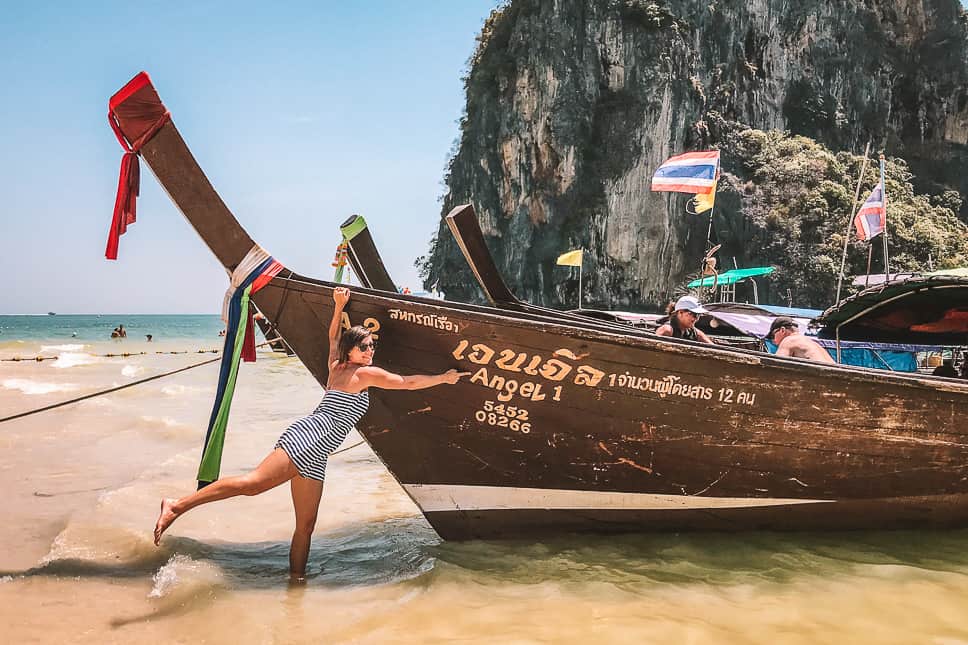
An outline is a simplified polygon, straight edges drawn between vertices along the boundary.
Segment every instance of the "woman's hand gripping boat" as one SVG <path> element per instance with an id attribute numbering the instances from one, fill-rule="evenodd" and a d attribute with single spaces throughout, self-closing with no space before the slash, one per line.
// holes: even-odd
<path id="1" fill-rule="evenodd" d="M 398 373 L 438 373 L 453 367 L 474 374 L 451 388 L 371 392 L 371 408 L 357 429 L 444 539 L 500 538 L 582 532 L 775 529 L 792 530 L 949 527 L 968 526 L 968 384 L 784 359 L 747 351 L 669 340 L 520 303 L 493 281 L 466 228 L 460 243 L 496 306 L 486 307 L 428 299 L 365 288 L 355 289 L 344 324 L 368 326 L 380 340 L 378 364 Z M 256 246 L 212 188 L 170 118 L 155 128 L 141 113 L 167 113 L 147 75 L 140 74 L 111 100 L 111 117 L 123 139 L 132 144 L 224 267 L 232 273 Z M 327 325 L 332 313 L 332 283 L 308 278 L 283 268 L 251 298 L 321 384 L 326 383 Z M 471 207 L 461 207 L 451 218 L 476 223 Z"/>

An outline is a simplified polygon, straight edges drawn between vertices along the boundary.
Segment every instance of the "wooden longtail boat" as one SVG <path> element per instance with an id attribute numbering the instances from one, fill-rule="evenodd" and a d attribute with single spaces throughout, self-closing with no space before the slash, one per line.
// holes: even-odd
<path id="1" fill-rule="evenodd" d="M 372 391 L 370 409 L 357 428 L 441 536 L 448 539 L 547 535 L 573 531 L 614 532 L 702 529 L 852 529 L 968 526 L 968 384 L 787 359 L 746 351 L 663 339 L 630 328 L 552 312 L 520 303 L 489 279 L 473 251 L 474 239 L 460 239 L 498 308 L 446 302 L 363 288 L 354 289 L 344 323 L 367 325 L 381 340 L 376 363 L 399 373 L 435 373 L 454 367 L 474 373 L 458 385 L 418 391 Z M 172 122 L 150 129 L 140 115 L 146 106 L 163 114 L 164 107 L 146 76 L 139 75 L 112 99 L 112 116 L 127 141 L 139 141 L 141 156 L 224 267 L 232 271 L 254 244 L 210 185 Z M 321 384 L 326 383 L 327 330 L 335 285 L 283 270 L 252 298 Z"/>

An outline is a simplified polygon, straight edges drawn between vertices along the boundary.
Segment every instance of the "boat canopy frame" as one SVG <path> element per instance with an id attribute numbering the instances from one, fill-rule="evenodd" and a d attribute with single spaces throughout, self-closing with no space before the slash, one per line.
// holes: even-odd
<path id="1" fill-rule="evenodd" d="M 839 357 L 841 340 L 851 340 L 850 336 L 859 334 L 868 340 L 873 340 L 872 333 L 881 330 L 881 341 L 897 341 L 903 333 L 903 342 L 937 345 L 964 346 L 968 343 L 968 317 L 958 316 L 953 321 L 955 326 L 951 329 L 925 330 L 928 320 L 924 317 L 931 312 L 941 312 L 942 318 L 933 322 L 940 322 L 950 311 L 968 311 L 968 278 L 948 275 L 913 276 L 906 280 L 885 283 L 862 291 L 827 309 L 815 321 L 822 326 L 820 336 L 833 335 Z M 916 303 L 924 305 L 918 308 L 923 314 L 916 324 L 909 324 L 905 330 L 900 326 L 899 320 L 895 320 L 893 328 L 887 326 L 889 312 L 882 318 L 880 328 L 862 325 L 864 332 L 855 332 L 849 326 L 867 318 L 877 324 L 875 315 L 882 312 L 884 308 L 907 299 L 917 299 L 910 302 L 910 309 L 914 311 Z M 938 301 L 935 297 L 943 294 L 950 302 Z M 961 327 L 957 326 L 961 319 L 967 320 Z"/>

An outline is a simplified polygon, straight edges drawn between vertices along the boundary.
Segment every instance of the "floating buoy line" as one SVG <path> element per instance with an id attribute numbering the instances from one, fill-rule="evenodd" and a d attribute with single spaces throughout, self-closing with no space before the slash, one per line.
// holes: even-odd
<path id="1" fill-rule="evenodd" d="M 101 357 L 109 357 L 113 358 L 118 357 L 126 358 L 127 357 L 153 354 L 166 355 L 186 354 L 195 353 L 199 354 L 214 353 L 216 354 L 222 351 L 218 349 L 213 349 L 205 350 L 201 349 L 194 351 L 187 350 L 181 351 L 129 352 L 119 353 L 95 354 L 89 354 L 90 356 Z M 32 361 L 41 362 L 47 360 L 56 360 L 60 356 L 46 356 L 39 355 L 27 358 L 19 357 L 0 359 L 3 362 L 27 362 Z M 260 347 L 269 344 L 264 342 Z"/>
<path id="2" fill-rule="evenodd" d="M 99 391 L 32 410 L 0 418 L 1 423 L 47 411 L 135 386 L 219 361 L 222 357 L 219 356 L 177 369 L 138 380 L 133 382 Z M 213 350 L 181 351 L 157 351 L 153 354 L 186 354 L 193 353 L 204 354 L 209 353 L 220 354 L 222 350 L 212 349 Z M 125 357 L 147 355 L 151 352 L 126 352 L 117 354 L 112 353 L 106 354 L 92 355 L 102 357 Z M 45 360 L 58 358 L 56 356 L 38 356 L 31 358 L 24 358 L 16 357 L 1 360 L 17 362 L 34 360 L 40 362 Z M 331 456 L 350 450 L 364 443 L 363 440 L 352 445 L 333 452 Z M 277 338 L 257 345 L 258 348 L 270 345 L 281 338 Z M 38 496 L 47 496 L 43 493 Z"/>
<path id="3" fill-rule="evenodd" d="M 162 378 L 192 369 L 221 360 L 219 356 L 204 361 L 164 373 L 159 374 L 126 384 L 110 388 L 39 408 L 9 416 L 0 418 L 0 423 L 28 416 L 68 405 L 88 399 L 93 398 L 139 385 L 144 383 Z"/>
<path id="4" fill-rule="evenodd" d="M 58 408 L 89 399 L 101 396 L 199 367 L 221 360 L 220 355 L 216 357 L 177 369 L 141 379 L 127 384 L 110 388 L 32 410 L 0 418 L 0 423 L 17 419 Z M 204 354 L 209 353 L 220 354 L 222 350 L 212 349 L 213 350 L 181 351 L 157 351 L 153 354 L 186 354 L 193 353 Z M 58 356 L 36 356 L 32 358 L 15 357 L 1 360 L 16 362 L 33 360 L 39 362 L 50 359 L 56 359 Z M 126 352 L 117 354 L 113 353 L 94 355 L 100 357 L 124 357 L 147 355 L 151 352 Z M 364 441 L 360 441 L 350 446 L 334 451 L 330 456 L 345 452 L 365 443 Z M 276 342 L 281 338 L 278 338 L 256 345 L 261 348 Z M 51 496 L 46 494 L 34 494 L 40 496 Z"/>

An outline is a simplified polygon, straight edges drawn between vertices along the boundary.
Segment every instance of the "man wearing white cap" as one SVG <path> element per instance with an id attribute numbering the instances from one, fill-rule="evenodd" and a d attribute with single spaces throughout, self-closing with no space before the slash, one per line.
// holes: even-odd
<path id="1" fill-rule="evenodd" d="M 709 311 L 702 307 L 696 298 L 692 296 L 683 296 L 676 302 L 671 311 L 668 322 L 658 328 L 657 335 L 683 339 L 712 344 L 714 343 L 705 333 L 694 326 L 700 315 Z"/>

